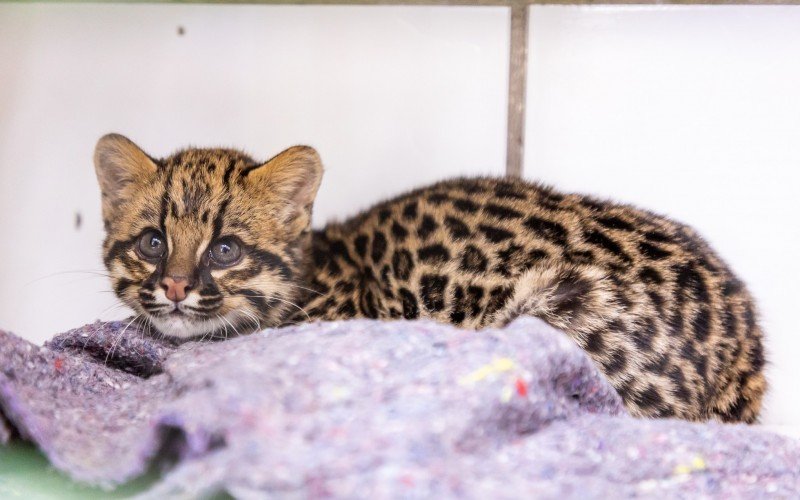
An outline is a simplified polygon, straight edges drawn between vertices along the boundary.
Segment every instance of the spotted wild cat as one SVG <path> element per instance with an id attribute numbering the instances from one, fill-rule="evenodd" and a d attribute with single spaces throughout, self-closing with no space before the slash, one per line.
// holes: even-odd
<path id="1" fill-rule="evenodd" d="M 565 331 L 591 356 L 621 394 L 633 415 L 672 416 L 693 420 L 756 421 L 765 387 L 762 337 L 751 295 L 726 265 L 691 228 L 635 207 L 557 191 L 521 180 L 482 178 L 449 180 L 418 189 L 379 204 L 349 220 L 314 231 L 310 228 L 312 205 L 323 174 L 319 157 L 311 147 L 293 147 L 262 164 L 235 149 L 187 149 L 157 161 L 127 139 L 113 134 L 99 139 L 95 154 L 106 232 L 104 259 L 117 295 L 163 334 L 181 338 L 251 332 L 260 328 L 314 319 L 373 318 L 429 318 L 470 328 L 503 325 L 520 315 L 534 315 Z"/>

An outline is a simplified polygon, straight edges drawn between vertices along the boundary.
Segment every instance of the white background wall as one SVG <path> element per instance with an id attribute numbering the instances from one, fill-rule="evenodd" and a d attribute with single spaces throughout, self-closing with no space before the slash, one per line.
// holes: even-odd
<path id="1" fill-rule="evenodd" d="M 0 271 L 0 325 L 37 342 L 84 322 L 127 314 L 114 308 L 105 277 L 63 271 L 102 270 L 98 249 L 102 235 L 91 155 L 95 140 L 106 131 L 124 132 L 157 157 L 185 144 L 238 146 L 263 159 L 294 143 L 310 143 L 318 148 L 328 169 L 317 207 L 317 225 L 334 216 L 344 216 L 400 189 L 455 174 L 502 173 L 504 163 L 509 11 L 505 8 L 32 5 L 0 5 L 0 232 L 4 240 Z M 800 271 L 795 254 L 800 242 L 797 168 L 800 162 L 800 7 L 539 7 L 532 8 L 525 173 L 566 190 L 589 192 L 647 206 L 697 226 L 750 285 L 760 301 L 771 354 L 773 390 L 767 405 L 766 422 L 800 424 L 800 403 L 793 386 L 800 377 L 800 343 L 791 316 L 800 303 L 794 290 Z"/>

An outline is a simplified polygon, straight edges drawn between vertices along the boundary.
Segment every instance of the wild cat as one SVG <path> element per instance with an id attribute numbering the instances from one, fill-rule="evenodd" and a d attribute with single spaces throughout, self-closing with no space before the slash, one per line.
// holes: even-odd
<path id="1" fill-rule="evenodd" d="M 310 147 L 294 146 L 263 163 L 232 149 L 184 149 L 164 159 L 150 157 L 126 137 L 110 134 L 100 139 L 94 152 L 106 233 L 104 257 L 116 294 L 164 335 L 183 338 L 222 334 L 230 329 L 240 333 L 302 321 L 354 318 L 404 319 L 429 318 L 467 328 L 501 326 L 521 315 L 534 315 L 569 334 L 594 360 L 622 396 L 633 415 L 672 416 L 693 420 L 756 421 L 765 387 L 762 340 L 753 300 L 743 284 L 695 231 L 682 224 L 638 208 L 581 195 L 560 193 L 547 187 L 517 179 L 462 178 L 443 181 L 389 199 L 345 221 L 312 230 L 310 213 L 324 171 L 318 154 Z"/>

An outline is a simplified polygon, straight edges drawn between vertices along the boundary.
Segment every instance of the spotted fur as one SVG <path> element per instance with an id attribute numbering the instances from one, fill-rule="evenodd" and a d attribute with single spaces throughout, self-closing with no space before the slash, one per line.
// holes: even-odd
<path id="1" fill-rule="evenodd" d="M 521 180 L 483 178 L 447 180 L 388 200 L 342 223 L 332 223 L 313 233 L 309 228 L 311 208 L 323 169 L 312 148 L 294 147 L 262 165 L 237 151 L 188 149 L 162 160 L 151 159 L 122 136 L 108 136 L 99 142 L 95 161 L 103 191 L 106 228 L 105 257 L 117 294 L 166 334 L 185 337 L 235 329 L 238 333 L 300 321 L 354 318 L 405 319 L 429 318 L 471 329 L 503 325 L 521 315 L 534 315 L 567 332 L 593 359 L 619 391 L 633 415 L 690 419 L 755 422 L 766 386 L 763 370 L 765 360 L 755 306 L 747 289 L 693 229 L 664 217 L 634 207 L 561 192 Z M 176 319 L 159 319 L 159 308 L 166 302 L 157 283 L 167 270 L 176 268 L 197 277 L 187 300 L 195 307 Z M 202 257 L 216 237 L 235 234 L 245 247 L 242 263 L 228 269 L 207 269 Z M 141 262 L 131 245 L 146 228 L 157 228 L 167 236 L 169 252 L 158 264 Z"/>

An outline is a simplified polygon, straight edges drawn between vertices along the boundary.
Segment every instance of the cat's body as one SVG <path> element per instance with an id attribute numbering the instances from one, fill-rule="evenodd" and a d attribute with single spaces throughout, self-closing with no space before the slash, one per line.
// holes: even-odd
<path id="1" fill-rule="evenodd" d="M 422 188 L 376 206 L 351 219 L 311 233 L 309 227 L 311 207 L 322 171 L 317 155 L 308 148 L 292 148 L 263 165 L 230 150 L 188 150 L 161 161 L 152 160 L 119 136 L 106 136 L 98 145 L 97 166 L 104 193 L 104 213 L 108 234 L 104 252 L 118 295 L 154 322 L 162 333 L 184 337 L 233 328 L 239 331 L 314 319 L 373 318 L 429 318 L 469 328 L 504 325 L 520 315 L 535 315 L 568 333 L 597 363 L 623 397 L 634 415 L 751 422 L 756 419 L 765 387 L 763 350 L 753 301 L 743 285 L 695 232 L 683 225 L 639 209 L 573 194 L 565 195 L 529 182 L 504 179 L 457 179 Z"/>

